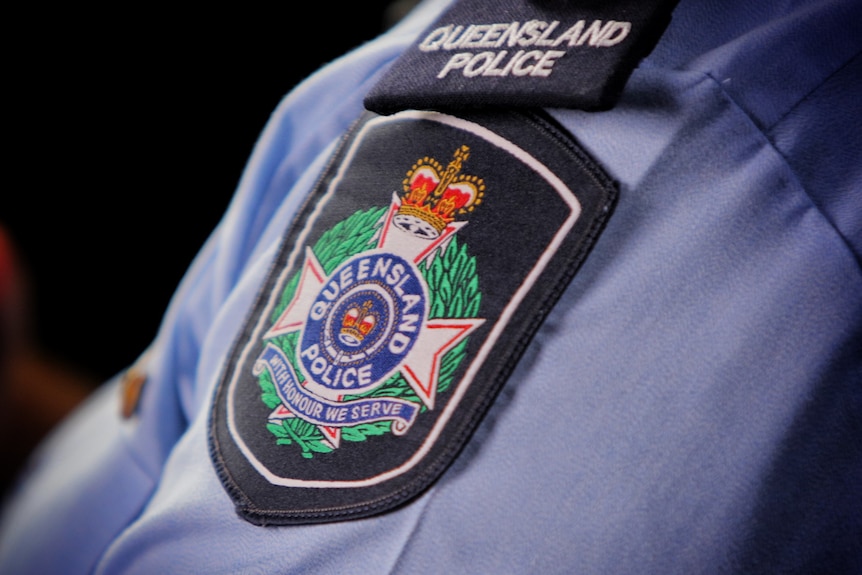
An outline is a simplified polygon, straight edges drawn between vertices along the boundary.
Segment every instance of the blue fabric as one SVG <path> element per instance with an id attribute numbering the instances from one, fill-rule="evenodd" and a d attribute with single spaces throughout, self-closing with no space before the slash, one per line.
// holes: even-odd
<path id="1" fill-rule="evenodd" d="M 237 517 L 206 451 L 206 426 L 213 388 L 229 348 L 241 327 L 285 229 L 325 164 L 334 143 L 360 113 L 362 98 L 381 73 L 448 3 L 428 1 L 391 32 L 322 69 L 284 99 L 261 136 L 229 210 L 189 271 L 168 310 L 157 338 L 142 361 L 149 375 L 138 417 L 121 421 L 116 382 L 110 382 L 44 444 L 5 511 L 0 536 L 0 574 L 141 573 L 853 573 L 862 571 L 862 441 L 862 270 L 860 264 L 862 201 L 862 133 L 858 131 L 862 5 L 857 2 L 681 2 L 660 44 L 633 74 L 616 108 L 603 112 L 550 110 L 621 184 L 619 204 L 602 237 L 542 327 L 480 427 L 454 465 L 423 497 L 400 510 L 370 519 L 300 527 L 258 528 Z"/>

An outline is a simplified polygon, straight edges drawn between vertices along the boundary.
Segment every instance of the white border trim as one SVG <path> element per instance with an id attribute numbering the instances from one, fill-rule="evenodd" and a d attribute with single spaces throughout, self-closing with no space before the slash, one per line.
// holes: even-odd
<path id="1" fill-rule="evenodd" d="M 246 365 L 248 355 L 262 332 L 273 307 L 284 284 L 288 270 L 293 268 L 296 260 L 304 251 L 305 239 L 324 206 L 330 199 L 351 162 L 366 131 L 378 124 L 408 119 L 434 121 L 474 134 L 508 153 L 533 170 L 556 190 L 571 209 L 571 213 L 506 306 L 442 412 L 419 450 L 401 466 L 367 479 L 354 481 L 310 481 L 282 477 L 273 473 L 257 459 L 242 439 L 235 423 L 234 391 L 237 385 L 239 370 L 234 369 L 227 393 L 227 421 L 231 436 L 247 459 L 261 475 L 272 484 L 291 487 L 330 488 L 362 487 L 375 485 L 404 473 L 416 465 L 429 451 L 458 404 L 498 338 L 529 290 L 544 270 L 580 216 L 581 207 L 575 195 L 553 172 L 524 150 L 483 126 L 455 117 L 435 112 L 406 111 L 390 116 L 382 116 L 368 121 L 354 139 L 326 193 L 317 204 L 300 235 L 264 310 L 236 365 Z"/>

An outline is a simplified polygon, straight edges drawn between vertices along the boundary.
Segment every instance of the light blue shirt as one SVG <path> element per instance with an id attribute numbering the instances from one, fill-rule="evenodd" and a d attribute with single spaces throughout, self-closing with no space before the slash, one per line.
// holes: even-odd
<path id="1" fill-rule="evenodd" d="M 320 70 L 283 99 L 260 137 L 228 210 L 185 276 L 141 365 L 149 375 L 137 415 L 120 418 L 118 380 L 107 383 L 42 446 L 5 511 L 0 536 L 0 574 L 304 573 L 599 573 L 858 572 L 862 564 L 859 542 L 862 534 L 862 132 L 859 128 L 862 91 L 862 4 L 855 2 L 683 2 L 659 44 L 634 72 L 617 106 L 608 111 L 549 110 L 621 185 L 617 209 L 589 257 L 542 326 L 481 425 L 453 466 L 417 501 L 377 517 L 309 526 L 259 527 L 238 517 L 213 468 L 207 445 L 207 425 L 215 384 L 284 234 L 341 136 L 362 111 L 362 98 L 382 73 L 448 3 L 426 1 L 394 29 Z"/>

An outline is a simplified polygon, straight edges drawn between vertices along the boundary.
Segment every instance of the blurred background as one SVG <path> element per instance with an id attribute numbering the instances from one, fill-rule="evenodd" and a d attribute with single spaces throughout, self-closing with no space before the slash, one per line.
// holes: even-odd
<path id="1" fill-rule="evenodd" d="M 190 262 L 225 211 L 256 138 L 280 99 L 297 83 L 325 63 L 383 32 L 413 4 L 369 0 L 349 3 L 309 3 L 300 10 L 295 2 L 256 12 L 235 7 L 196 15 L 155 13 L 147 6 L 114 14 L 72 8 L 20 11 L 6 23 L 22 39 L 12 45 L 7 38 L 6 87 L 7 182 L 0 194 L 0 303 L 3 309 L 0 349 L 23 349 L 28 360 L 2 372 L 6 381 L 0 381 L 0 461 L 4 462 L 3 488 L 37 440 L 83 395 L 132 363 L 154 337 L 167 303 Z M 10 378 L 27 381 L 10 392 Z M 41 387 L 48 379 L 61 387 Z"/>

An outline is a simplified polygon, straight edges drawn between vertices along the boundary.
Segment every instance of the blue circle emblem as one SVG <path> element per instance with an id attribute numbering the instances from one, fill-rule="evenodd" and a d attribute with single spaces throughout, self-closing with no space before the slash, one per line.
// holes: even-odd
<path id="1" fill-rule="evenodd" d="M 411 262 L 395 254 L 382 252 L 366 252 L 350 259 L 337 268 L 328 278 L 309 309 L 299 344 L 299 364 L 310 391 L 332 400 L 338 400 L 345 394 L 359 394 L 379 386 L 401 365 L 413 346 L 426 319 L 427 299 L 425 283 L 418 270 Z"/>

